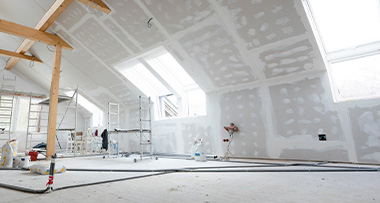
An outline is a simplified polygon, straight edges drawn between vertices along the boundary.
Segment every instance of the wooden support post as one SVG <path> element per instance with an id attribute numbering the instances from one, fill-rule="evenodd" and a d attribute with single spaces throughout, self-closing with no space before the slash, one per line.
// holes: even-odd
<path id="1" fill-rule="evenodd" d="M 48 122 L 47 147 L 46 156 L 46 158 L 48 161 L 55 152 L 55 140 L 56 132 L 57 110 L 58 100 L 59 88 L 60 70 L 61 60 L 62 46 L 60 45 L 56 45 L 55 50 L 54 57 L 54 61 L 52 73 L 52 77 L 50 93 L 49 113 Z"/>

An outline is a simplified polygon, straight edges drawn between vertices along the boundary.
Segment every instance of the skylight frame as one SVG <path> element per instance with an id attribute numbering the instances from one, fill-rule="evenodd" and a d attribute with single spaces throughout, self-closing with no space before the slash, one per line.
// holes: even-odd
<path id="1" fill-rule="evenodd" d="M 155 119 L 169 119 L 187 117 L 193 116 L 188 114 L 189 104 L 188 92 L 191 91 L 198 90 L 203 91 L 189 74 L 182 66 L 180 62 L 164 47 L 161 46 L 151 50 L 141 55 L 128 60 L 113 66 L 143 93 L 147 96 L 150 96 L 153 100 L 156 106 L 155 115 Z M 148 74 L 142 74 L 144 75 L 133 73 L 131 74 L 126 70 L 138 65 L 145 67 L 146 70 L 166 88 L 165 91 L 153 91 L 149 92 L 143 88 L 142 89 L 136 80 L 136 78 L 146 77 L 144 76 Z M 163 109 L 159 98 L 172 94 L 177 98 L 178 112 L 178 117 L 169 117 L 163 116 L 164 109 Z M 206 116 L 206 101 L 204 101 L 204 111 L 200 113 Z M 146 89 L 153 89 L 156 87 L 151 85 L 151 87 Z M 177 72 L 181 72 L 182 75 L 179 77 Z M 171 61 L 171 63 L 167 63 L 167 61 Z M 145 83 L 149 85 L 149 82 Z M 188 81 L 184 83 L 183 81 Z"/>
<path id="2" fill-rule="evenodd" d="M 378 0 L 367 0 L 370 1 L 375 1 L 371 3 L 376 3 L 376 6 L 377 12 L 375 12 L 377 15 L 377 25 L 379 26 L 369 26 L 372 27 L 378 27 L 378 35 L 374 35 L 377 36 L 377 40 L 369 41 L 357 44 L 351 46 L 341 47 L 337 49 L 333 50 L 328 50 L 327 44 L 329 40 L 326 34 L 329 34 L 326 32 L 331 32 L 323 28 L 323 22 L 318 22 L 320 17 L 321 16 L 326 16 L 326 12 L 324 9 L 323 15 L 322 15 L 318 16 L 318 15 L 315 8 L 312 4 L 316 7 L 316 3 L 311 3 L 314 2 L 321 2 L 324 0 L 303 0 L 305 6 L 306 4 L 308 9 L 308 10 L 313 20 L 312 20 L 320 39 L 323 46 L 324 51 L 327 55 L 332 54 L 337 52 L 341 52 L 347 50 L 351 50 L 356 49 L 359 47 L 367 46 L 373 44 L 380 43 L 380 1 Z M 354 16 L 356 17 L 361 15 L 348 15 L 350 16 Z M 341 1 L 347 3 L 347 0 L 343 0 Z M 329 1 L 329 3 L 332 3 L 337 1 Z M 333 16 L 340 16 L 338 12 L 337 14 Z M 338 40 L 330 40 L 333 41 L 340 41 Z M 362 3 L 358 5 L 365 5 Z M 341 39 L 341 37 L 340 37 L 336 39 Z M 331 17 L 329 20 L 331 21 Z M 365 23 L 360 23 L 363 24 Z M 349 25 L 352 26 L 354 25 Z M 345 26 L 348 27 L 350 26 Z M 357 29 L 352 29 L 355 30 Z M 359 37 L 362 38 L 364 37 Z"/>
<path id="3" fill-rule="evenodd" d="M 320 32 L 319 26 L 315 21 L 315 17 L 309 1 L 313 0 L 302 0 L 305 10 L 318 45 L 320 49 L 328 74 L 331 89 L 333 94 L 333 98 L 334 102 L 343 102 L 355 100 L 370 99 L 375 98 L 379 98 L 379 96 L 374 96 L 364 95 L 359 97 L 347 98 L 342 97 L 339 90 L 334 77 L 331 64 L 358 59 L 358 58 L 367 57 L 379 53 L 380 41 L 373 41 L 369 43 L 359 44 L 355 46 L 329 52 L 326 51 L 325 43 L 322 38 Z M 378 0 L 376 2 L 377 11 L 380 13 L 380 1 Z M 380 14 L 377 14 L 379 16 L 378 20 L 380 24 Z"/>
<path id="4" fill-rule="evenodd" d="M 129 63 L 122 65 L 117 66 L 118 71 L 123 74 L 124 78 L 125 77 L 135 85 L 141 92 L 145 94 L 145 96 L 154 97 L 157 95 L 170 93 L 170 92 L 167 87 L 152 74 L 145 65 L 139 62 L 137 62 L 133 64 Z"/>

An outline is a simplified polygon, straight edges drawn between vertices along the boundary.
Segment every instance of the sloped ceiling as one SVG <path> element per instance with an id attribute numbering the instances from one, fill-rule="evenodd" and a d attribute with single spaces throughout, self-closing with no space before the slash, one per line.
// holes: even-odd
<path id="1" fill-rule="evenodd" d="M 140 91 L 112 66 L 126 60 L 130 59 L 159 46 L 163 46 L 172 53 L 205 92 L 264 82 L 269 79 L 285 77 L 325 69 L 300 0 L 198 0 L 102 0 L 113 10 L 107 15 L 100 12 L 94 15 L 87 12 L 85 5 L 74 1 L 48 30 L 59 35 L 74 47 L 74 51 L 63 50 L 61 82 L 59 86 L 73 88 L 78 85 L 83 95 L 96 104 L 105 108 L 108 102 L 118 102 L 124 106 L 136 104 Z M 55 0 L 0 0 L 0 18 L 33 27 Z M 44 44 L 36 43 L 29 52 L 43 60 L 44 64 L 35 64 L 32 68 L 28 61 L 19 61 L 15 68 L 49 90 L 53 59 L 53 55 Z M 0 33 L 0 48 L 13 51 L 22 42 L 20 38 Z M 153 17 L 151 29 L 147 27 L 147 21 Z M 1 57 L 5 62 L 7 57 Z"/>

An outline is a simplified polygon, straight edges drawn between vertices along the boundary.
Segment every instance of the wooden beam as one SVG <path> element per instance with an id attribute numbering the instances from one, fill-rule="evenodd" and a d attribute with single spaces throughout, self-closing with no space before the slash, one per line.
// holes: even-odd
<path id="1" fill-rule="evenodd" d="M 52 74 L 52 78 L 50 90 L 50 97 L 49 110 L 48 125 L 47 144 L 46 159 L 50 159 L 53 154 L 54 156 L 55 150 L 55 142 L 56 130 L 57 112 L 58 98 L 59 90 L 60 68 L 61 62 L 62 46 L 58 44 L 55 48 L 53 67 Z"/>
<path id="2" fill-rule="evenodd" d="M 19 53 L 9 51 L 0 49 L 0 55 L 6 56 L 13 57 L 21 59 L 24 59 L 37 62 L 42 63 L 44 63 L 41 60 L 33 56 L 21 54 Z"/>
<path id="3" fill-rule="evenodd" d="M 53 45 L 59 45 L 66 49 L 70 50 L 74 49 L 66 42 L 61 38 L 59 36 L 48 33 L 31 28 L 18 24 L 8 21 L 1 19 L 0 20 L 0 32 L 2 32 L 20 37 L 29 39 L 35 41 L 39 41 L 46 44 Z"/>
<path id="4" fill-rule="evenodd" d="M 34 29 L 42 31 L 46 31 L 50 26 L 66 9 L 74 0 L 56 0 L 53 4 L 49 9 L 46 14 L 45 14 L 34 28 Z M 30 40 L 26 38 L 16 50 L 17 53 L 21 53 L 22 54 L 26 53 L 35 42 L 35 41 Z M 13 58 L 13 57 L 8 60 L 6 65 L 6 69 L 9 70 L 21 59 L 17 58 Z"/>
<path id="5" fill-rule="evenodd" d="M 90 5 L 91 4 L 91 5 L 91 7 L 95 9 L 99 9 L 102 12 L 108 14 L 111 12 L 110 8 L 101 0 L 77 0 L 77 1 L 82 3 L 86 5 L 86 6 Z M 96 4 L 92 4 L 90 3 L 94 3 Z"/>

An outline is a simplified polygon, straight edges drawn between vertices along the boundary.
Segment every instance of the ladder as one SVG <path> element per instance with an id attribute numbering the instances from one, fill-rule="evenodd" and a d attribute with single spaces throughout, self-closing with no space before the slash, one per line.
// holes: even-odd
<path id="1" fill-rule="evenodd" d="M 66 144 L 66 152 L 72 149 L 75 156 L 80 151 L 78 150 L 83 150 L 82 141 L 82 136 L 76 132 L 77 124 L 78 102 L 78 88 L 74 90 L 72 96 L 58 95 L 58 109 L 64 109 L 64 111 L 58 111 L 57 115 L 56 134 L 56 138 L 59 149 L 63 151 L 60 140 L 58 138 L 58 133 L 61 132 L 67 133 L 69 134 L 67 138 L 68 140 Z M 49 109 L 50 98 L 43 99 L 38 101 L 32 101 L 33 95 L 31 92 L 30 95 L 27 131 L 26 140 L 26 144 L 25 149 L 31 149 L 34 144 L 42 142 L 47 142 L 48 121 Z M 63 102 L 67 103 L 65 107 L 61 107 Z"/>
<path id="2" fill-rule="evenodd" d="M 12 123 L 12 118 L 14 99 L 15 87 L 16 81 L 16 77 L 12 78 L 5 78 L 3 74 L 3 81 L 1 86 L 0 95 L 0 140 L 10 140 L 11 127 Z M 8 138 L 6 138 L 7 133 L 8 134 Z"/>
<path id="3" fill-rule="evenodd" d="M 43 130 L 41 131 L 47 131 L 48 111 L 48 109 L 43 107 L 43 105 L 37 103 L 33 103 L 32 100 L 33 95 L 32 92 L 30 93 L 29 104 L 28 120 L 27 127 L 26 142 L 25 146 L 25 150 L 30 149 L 32 149 L 32 142 L 45 142 L 46 144 L 46 139 L 42 139 L 38 140 L 33 139 L 33 132 L 40 133 L 42 128 Z M 39 137 L 41 136 L 37 135 L 35 136 Z"/>
<path id="4" fill-rule="evenodd" d="M 116 131 L 119 127 L 119 103 L 108 103 L 108 145 L 108 156 L 110 156 L 111 152 L 111 148 L 115 147 L 114 146 L 110 138 L 111 138 L 111 132 Z M 118 144 L 118 140 L 117 138 L 116 148 L 116 152 L 117 156 L 119 155 L 119 151 L 118 148 L 119 148 Z M 118 137 L 118 134 L 117 135 Z"/>
<path id="5" fill-rule="evenodd" d="M 152 135 L 151 128 L 152 130 L 151 113 L 151 98 L 149 97 L 139 96 L 139 125 L 140 143 L 139 143 L 141 147 L 140 152 L 140 160 L 144 159 L 143 158 L 144 150 L 145 145 L 149 145 L 149 155 L 152 159 L 153 155 L 152 142 Z M 149 139 L 146 138 L 146 135 L 148 135 Z"/>

